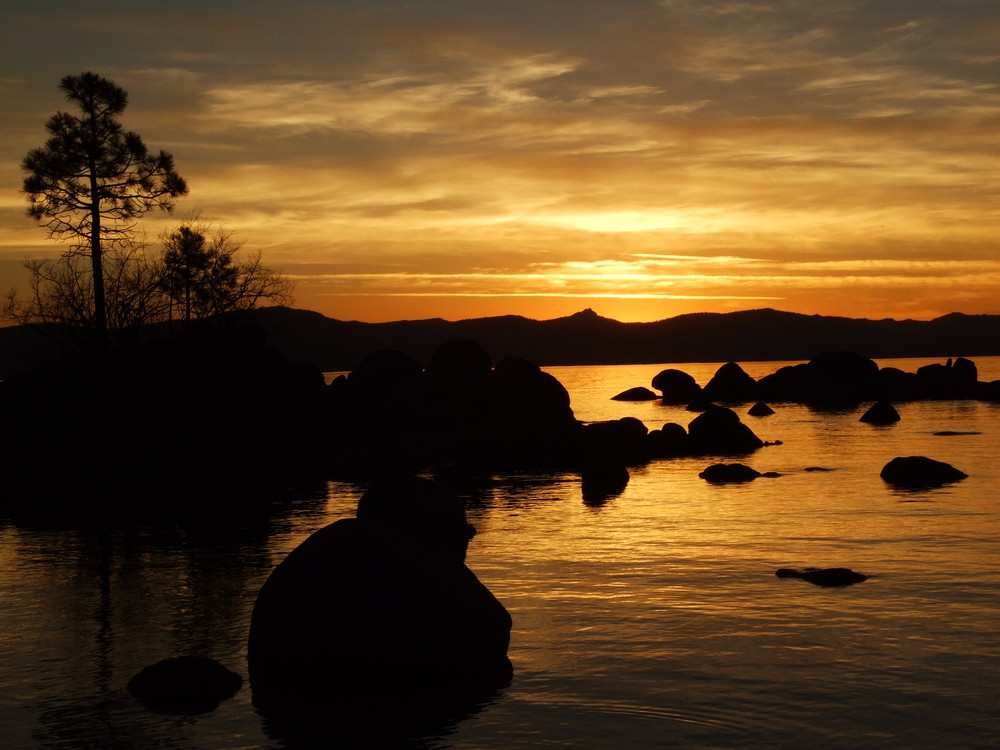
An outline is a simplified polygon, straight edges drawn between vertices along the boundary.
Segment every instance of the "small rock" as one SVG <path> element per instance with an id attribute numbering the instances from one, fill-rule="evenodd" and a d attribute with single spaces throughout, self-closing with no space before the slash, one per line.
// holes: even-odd
<path id="1" fill-rule="evenodd" d="M 937 487 L 967 478 L 967 474 L 944 462 L 937 461 L 923 456 L 895 457 L 885 465 L 880 473 L 881 479 L 894 486 L 913 489 Z"/>
<path id="2" fill-rule="evenodd" d="M 799 578 L 819 586 L 828 587 L 838 587 L 847 586 L 867 580 L 867 576 L 846 568 L 806 568 L 801 571 L 789 568 L 781 568 L 776 571 L 775 575 L 780 578 Z"/>
<path id="3" fill-rule="evenodd" d="M 749 482 L 763 475 L 761 473 L 743 464 L 738 463 L 732 464 L 717 463 L 709 466 L 699 473 L 699 477 L 714 484 Z"/>
<path id="4" fill-rule="evenodd" d="M 866 423 L 878 425 L 887 425 L 900 421 L 900 416 L 892 404 L 886 401 L 877 401 L 860 417 L 859 421 Z"/>
<path id="5" fill-rule="evenodd" d="M 776 412 L 770 406 L 763 402 L 757 402 L 748 410 L 747 414 L 751 416 L 768 416 L 773 414 Z"/>
<path id="6" fill-rule="evenodd" d="M 656 400 L 660 398 L 656 393 L 647 388 L 639 386 L 628 389 L 612 397 L 611 400 L 624 401 L 647 401 Z"/>
<path id="7" fill-rule="evenodd" d="M 181 714 L 196 714 L 211 711 L 222 701 L 231 697 L 242 688 L 243 678 L 213 659 L 200 656 L 189 655 L 180 657 L 169 658 L 144 668 L 128 681 L 127 690 L 152 709 Z"/>

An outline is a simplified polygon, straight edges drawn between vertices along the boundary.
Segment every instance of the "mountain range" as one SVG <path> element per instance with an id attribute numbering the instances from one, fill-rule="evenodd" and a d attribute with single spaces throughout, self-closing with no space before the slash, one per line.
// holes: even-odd
<path id="1" fill-rule="evenodd" d="M 268 344 L 282 352 L 290 361 L 310 361 L 325 371 L 349 371 L 370 354 L 383 348 L 405 352 L 425 365 L 438 345 L 453 339 L 477 340 L 496 362 L 509 355 L 525 358 L 541 366 L 785 360 L 806 361 L 826 351 L 853 351 L 872 358 L 919 357 L 937 358 L 1000 355 L 1000 315 L 968 315 L 956 312 L 928 321 L 854 318 L 811 315 L 762 309 L 725 313 L 686 314 L 655 322 L 627 323 L 603 317 L 589 309 L 561 318 L 540 321 L 518 316 L 504 316 L 451 321 L 440 319 L 370 323 L 332 319 L 313 311 L 270 306 L 245 313 L 247 321 L 261 329 Z M 0 328 L 0 379 L 22 369 L 45 340 L 30 328 Z"/>
<path id="2" fill-rule="evenodd" d="M 381 348 L 406 352 L 425 365 L 437 346 L 452 339 L 472 339 L 483 346 L 495 362 L 507 355 L 520 356 L 541 366 L 785 360 L 806 361 L 825 351 L 853 351 L 873 358 L 986 356 L 1000 354 L 1000 316 L 953 313 L 930 321 L 881 319 L 875 320 L 800 314 L 763 309 L 726 313 L 686 314 L 656 322 L 626 323 L 602 317 L 589 309 L 561 318 L 540 321 L 514 315 L 453 321 L 437 319 L 380 323 L 344 322 L 309 311 L 274 307 L 255 310 L 253 316 L 271 344 L 293 361 L 311 361 L 325 371 L 346 371 L 354 368 L 364 357 Z"/>

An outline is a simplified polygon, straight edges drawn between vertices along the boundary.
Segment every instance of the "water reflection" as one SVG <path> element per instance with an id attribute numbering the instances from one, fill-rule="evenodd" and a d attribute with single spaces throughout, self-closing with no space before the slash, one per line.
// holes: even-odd
<path id="1" fill-rule="evenodd" d="M 858 424 L 860 413 L 822 414 L 784 406 L 758 427 L 763 438 L 785 442 L 755 454 L 750 465 L 784 476 L 742 487 L 712 488 L 696 477 L 706 462 L 690 459 L 660 462 L 634 471 L 625 492 L 596 511 L 582 502 L 578 475 L 469 476 L 462 487 L 477 534 L 468 564 L 516 618 L 510 651 L 517 678 L 501 692 L 392 734 L 406 747 L 498 748 L 548 746 L 677 747 L 996 747 L 1000 723 L 994 686 L 998 668 L 996 552 L 1000 528 L 994 493 L 1000 478 L 995 436 L 1000 405 L 959 402 L 901 404 L 902 422 L 885 431 Z M 352 512 L 363 489 L 349 483 L 309 484 L 275 491 L 272 501 L 237 498 L 209 516 L 193 495 L 179 521 L 148 513 L 101 520 L 82 503 L 78 513 L 61 521 L 43 510 L 0 522 L 0 720 L 4 748 L 259 748 L 335 746 L 367 725 L 381 732 L 385 714 L 342 705 L 356 729 L 346 731 L 327 703 L 291 716 L 261 718 L 244 690 L 212 714 L 184 718 L 151 714 L 123 691 L 131 674 L 167 655 L 204 651 L 245 676 L 246 629 L 255 594 L 276 562 L 312 531 Z M 953 487 L 915 493 L 890 490 L 877 476 L 889 457 L 916 453 L 945 460 L 971 475 Z M 806 585 L 781 586 L 775 568 L 843 564 L 873 576 L 862 585 L 831 591 Z M 683 419 L 663 406 L 610 402 L 612 394 L 649 380 L 629 375 L 624 383 L 602 383 L 600 399 L 579 413 L 596 420 L 634 414 L 650 424 Z M 388 705 L 409 710 L 421 689 L 411 685 L 394 690 Z M 938 430 L 968 433 L 937 437 Z"/>
<path id="2" fill-rule="evenodd" d="M 49 519 L 34 512 L 0 531 L 5 567 L 0 577 L 0 592 L 5 605 L 0 614 L 0 632 L 8 645 L 0 662 L 2 694 L 12 699 L 0 706 L 0 721 L 8 729 L 5 747 L 170 747 L 186 745 L 189 728 L 199 720 L 151 715 L 124 691 L 124 684 L 140 669 L 163 658 L 185 654 L 201 654 L 218 658 L 235 671 L 244 672 L 246 624 L 255 591 L 273 563 L 272 544 L 291 527 L 325 511 L 327 483 L 303 482 L 294 487 L 258 489 L 271 499 L 244 493 L 238 498 L 202 497 L 206 507 L 225 507 L 226 512 L 200 513 L 194 494 L 178 504 L 186 510 L 171 521 L 154 506 L 139 514 L 133 507 L 117 519 L 96 517 L 87 522 L 58 513 Z M 36 714 L 37 727 L 19 718 L 26 710 Z M 131 498 L 137 506 L 144 497 Z"/>
<path id="3" fill-rule="evenodd" d="M 450 693 L 428 688 L 416 681 L 412 684 L 388 686 L 383 691 L 358 693 L 346 692 L 328 695 L 321 699 L 287 704 L 281 707 L 271 706 L 262 711 L 262 726 L 268 737 L 281 743 L 281 747 L 309 749 L 325 747 L 376 748 L 423 748 L 440 747 L 441 738 L 453 733 L 459 724 L 502 698 L 504 694 L 501 689 L 478 695 L 460 692 Z"/>

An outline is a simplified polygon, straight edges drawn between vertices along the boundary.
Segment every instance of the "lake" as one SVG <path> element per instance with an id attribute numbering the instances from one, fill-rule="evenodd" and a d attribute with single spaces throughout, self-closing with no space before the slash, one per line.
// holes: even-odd
<path id="1" fill-rule="evenodd" d="M 773 416 L 742 419 L 765 441 L 781 441 L 741 461 L 781 476 L 739 485 L 709 485 L 697 475 L 711 460 L 684 458 L 636 467 L 626 491 L 598 506 L 585 504 L 575 474 L 487 476 L 467 491 L 468 514 L 478 530 L 466 562 L 512 613 L 513 682 L 471 715 L 407 744 L 427 748 L 1000 748 L 1000 462 L 997 449 L 1000 403 L 942 401 L 896 404 L 903 420 L 886 428 L 858 422 L 865 406 L 842 412 L 779 404 Z M 304 481 L 297 486 L 263 490 L 240 512 L 119 524 L 95 519 L 88 524 L 0 520 L 0 745 L 5 748 L 260 748 L 340 746 L 324 718 L 300 730 L 312 740 L 291 745 L 255 713 L 247 687 L 212 713 L 183 717 L 148 712 L 125 692 L 125 683 L 139 668 L 174 654 L 204 652 L 246 676 L 245 643 L 254 596 L 274 565 L 313 530 L 352 513 L 362 488 L 348 483 Z M 590 421 L 635 415 L 653 429 L 670 420 L 687 424 L 694 414 L 653 402 L 611 402 L 617 392 L 649 382 L 665 366 L 686 370 L 704 385 L 719 364 L 671 365 L 545 368 L 567 386 L 577 418 Z M 932 491 L 900 491 L 883 483 L 878 473 L 889 458 L 925 454 L 969 473 L 964 481 Z M 773 576 L 777 567 L 850 567 L 871 577 L 855 586 L 831 589 Z M 981 380 L 1000 379 L 1000 358 L 978 358 Z M 745 363 L 747 372 L 758 378 L 784 363 Z M 929 360 L 880 361 L 910 371 Z"/>

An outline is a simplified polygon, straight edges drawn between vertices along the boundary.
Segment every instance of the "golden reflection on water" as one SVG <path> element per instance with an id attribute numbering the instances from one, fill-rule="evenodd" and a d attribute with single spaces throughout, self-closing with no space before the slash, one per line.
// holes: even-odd
<path id="1" fill-rule="evenodd" d="M 938 747 L 952 716 L 960 714 L 989 738 L 1000 714 L 991 686 L 1000 660 L 997 639 L 1000 521 L 993 491 L 1000 481 L 993 435 L 1000 413 L 996 405 L 967 402 L 928 402 L 899 405 L 902 421 L 886 430 L 857 422 L 863 409 L 821 414 L 800 406 L 784 406 L 767 419 L 743 418 L 765 440 L 783 440 L 742 460 L 760 471 L 778 471 L 782 476 L 734 486 L 711 486 L 696 476 L 713 459 L 682 459 L 636 468 L 625 492 L 597 508 L 583 504 L 578 485 L 562 476 L 543 486 L 501 478 L 490 502 L 472 513 L 481 531 L 470 550 L 469 564 L 510 609 L 516 622 L 511 654 L 519 679 L 508 691 L 515 700 L 533 701 L 537 690 L 581 722 L 594 704 L 680 723 L 712 719 L 720 746 L 793 745 L 820 736 L 825 746 L 866 746 L 899 740 L 906 746 Z M 905 492 L 889 488 L 877 474 L 892 456 L 921 454 L 947 461 L 971 475 L 961 483 L 931 491 Z M 827 590 L 773 576 L 777 567 L 849 567 L 872 576 L 861 585 Z M 688 422 L 694 415 L 655 404 L 584 402 L 593 419 L 636 415 L 651 427 L 667 421 Z M 602 386 L 610 395 L 643 382 L 632 379 Z M 932 434 L 943 429 L 984 433 L 946 437 Z M 479 722 L 504 718 L 503 702 Z M 483 737 L 470 726 L 459 727 L 460 736 Z M 538 709 L 537 722 L 553 722 L 546 710 Z M 550 698 L 551 684 L 559 684 L 558 699 Z M 558 724 L 544 724 L 558 737 Z"/>

